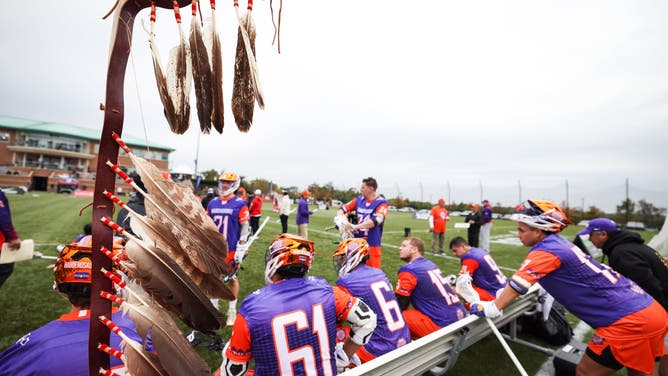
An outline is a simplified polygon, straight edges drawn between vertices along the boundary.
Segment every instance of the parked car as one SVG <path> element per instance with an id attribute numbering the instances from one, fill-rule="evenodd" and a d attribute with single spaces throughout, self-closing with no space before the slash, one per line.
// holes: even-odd
<path id="1" fill-rule="evenodd" d="M 414 219 L 427 220 L 429 219 L 430 212 L 431 211 L 427 209 L 423 209 L 414 213 L 413 216 Z"/>

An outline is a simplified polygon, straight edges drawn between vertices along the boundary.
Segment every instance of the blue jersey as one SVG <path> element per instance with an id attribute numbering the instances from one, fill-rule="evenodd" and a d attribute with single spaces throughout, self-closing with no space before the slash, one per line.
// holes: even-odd
<path id="1" fill-rule="evenodd" d="M 235 251 L 241 232 L 241 223 L 248 221 L 250 217 L 246 201 L 236 196 L 232 196 L 229 200 L 224 200 L 219 197 L 211 200 L 207 207 L 207 214 L 211 217 L 218 228 L 219 233 L 223 234 L 227 241 L 229 251 Z"/>
<path id="2" fill-rule="evenodd" d="M 524 293 L 532 283 L 537 282 L 568 310 L 594 328 L 605 327 L 628 315 L 647 307 L 653 302 L 653 298 L 632 281 L 597 261 L 564 238 L 556 234 L 550 234 L 530 249 L 527 257 L 509 283 L 517 292 Z"/>
<path id="3" fill-rule="evenodd" d="M 317 277 L 287 279 L 264 287 L 247 296 L 240 307 L 239 314 L 246 320 L 251 340 L 251 352 L 255 362 L 255 374 L 259 376 L 284 374 L 305 375 L 316 371 L 318 375 L 333 374 L 337 372 L 333 353 L 335 348 L 337 313 L 334 290 L 325 279 Z"/>
<path id="4" fill-rule="evenodd" d="M 69 313 L 25 335 L 0 354 L 0 375 L 5 376 L 27 375 L 44 376 L 59 376 L 63 375 L 74 376 L 88 376 L 89 311 L 85 310 L 74 313 Z M 129 337 L 141 343 L 141 339 L 135 330 L 135 324 L 126 317 L 122 317 L 121 312 L 114 312 L 111 320 Z M 110 364 L 115 373 L 124 375 L 124 367 L 120 359 L 110 356 Z M 110 346 L 120 350 L 120 336 L 110 333 Z"/>
<path id="5" fill-rule="evenodd" d="M 350 212 L 354 210 L 357 216 L 357 223 L 361 223 L 369 219 L 374 215 L 379 214 L 383 215 L 383 217 L 387 217 L 388 207 L 388 203 L 382 196 L 378 195 L 375 199 L 370 202 L 368 202 L 364 196 L 361 195 L 341 207 L 344 212 Z M 384 221 L 381 224 L 369 229 L 358 229 L 353 232 L 354 237 L 359 238 L 365 238 L 370 246 L 380 248 Z"/>
<path id="6" fill-rule="evenodd" d="M 468 273 L 471 275 L 473 284 L 485 290 L 493 296 L 496 296 L 497 291 L 505 287 L 507 280 L 494 261 L 490 254 L 486 251 L 480 248 L 471 247 L 469 251 L 461 259 L 462 267 L 459 274 Z"/>
<path id="7" fill-rule="evenodd" d="M 309 222 L 309 217 L 313 214 L 308 208 L 308 203 L 306 199 L 305 198 L 301 198 L 298 204 L 298 208 L 296 218 L 296 224 L 299 225 L 304 224 L 308 224 Z"/>
<path id="8" fill-rule="evenodd" d="M 411 304 L 418 310 L 428 316 L 437 326 L 444 327 L 466 316 L 466 311 L 458 297 L 452 290 L 449 284 L 442 275 L 441 270 L 431 261 L 425 258 L 421 257 L 401 267 L 398 272 L 398 285 L 396 291 L 397 294 L 410 297 Z"/>
<path id="9" fill-rule="evenodd" d="M 384 272 L 377 268 L 370 267 L 365 264 L 361 264 L 352 271 L 337 280 L 336 284 L 345 288 L 350 294 L 363 300 L 377 315 L 377 325 L 369 341 L 364 347 L 366 351 L 377 357 L 410 342 L 410 334 L 400 309 L 391 285 Z"/>

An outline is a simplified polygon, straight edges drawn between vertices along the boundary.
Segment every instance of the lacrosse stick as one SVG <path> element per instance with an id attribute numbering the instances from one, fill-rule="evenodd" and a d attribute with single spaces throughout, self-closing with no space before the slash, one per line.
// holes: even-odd
<path id="1" fill-rule="evenodd" d="M 458 295 L 460 295 L 463 299 L 469 303 L 479 302 L 480 300 L 479 294 L 473 288 L 471 281 L 473 280 L 468 273 L 459 276 L 457 279 L 455 288 Z M 508 354 L 511 359 L 522 376 L 529 376 L 519 361 L 493 322 L 489 317 L 485 317 L 485 319 L 490 328 L 498 339 L 502 346 Z"/>
<path id="2" fill-rule="evenodd" d="M 265 226 L 270 219 L 268 215 L 262 223 L 258 228 L 257 232 L 250 237 L 247 242 L 244 246 L 245 249 L 239 249 L 235 252 L 242 253 L 240 257 L 242 261 L 247 257 L 247 251 L 253 243 L 253 242 L 259 238 L 259 235 Z M 237 274 L 240 267 L 241 261 L 239 264 L 239 268 L 236 268 L 236 270 L 230 274 L 224 277 L 223 282 L 225 283 L 232 279 Z"/>

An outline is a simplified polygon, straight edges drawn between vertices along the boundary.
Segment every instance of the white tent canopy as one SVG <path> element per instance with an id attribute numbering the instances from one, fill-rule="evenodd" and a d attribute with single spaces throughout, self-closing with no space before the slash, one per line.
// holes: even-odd
<path id="1" fill-rule="evenodd" d="M 668 257 L 668 215 L 660 232 L 651 239 L 648 245 L 660 253 L 664 257 Z"/>
<path id="2" fill-rule="evenodd" d="M 192 175 L 196 175 L 194 169 L 184 164 L 180 164 L 171 169 L 170 172 L 172 174 Z"/>

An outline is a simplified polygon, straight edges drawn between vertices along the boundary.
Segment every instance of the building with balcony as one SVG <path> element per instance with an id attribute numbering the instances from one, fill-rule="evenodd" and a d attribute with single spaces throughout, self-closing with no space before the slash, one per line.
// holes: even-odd
<path id="1" fill-rule="evenodd" d="M 64 176 L 68 176 L 79 181 L 79 189 L 93 190 L 98 158 L 101 130 L 65 124 L 19 118 L 0 115 L 0 187 L 12 187 L 25 186 L 32 190 L 57 191 L 58 185 Z M 148 141 L 148 149 L 145 140 L 123 133 L 123 139 L 136 155 L 149 160 L 161 170 L 167 170 L 169 155 L 175 149 Z M 134 170 L 129 158 L 121 151 L 118 158 L 118 165 L 130 172 Z M 131 191 L 131 187 L 123 181 L 117 180 L 116 185 L 126 192 Z"/>

